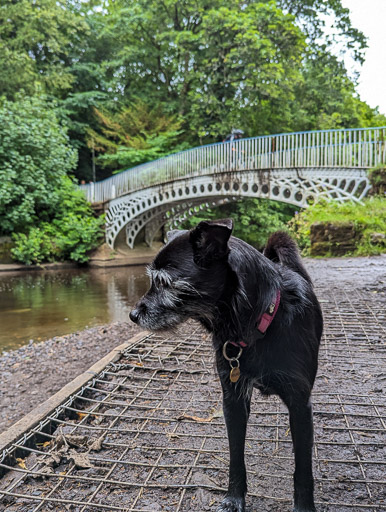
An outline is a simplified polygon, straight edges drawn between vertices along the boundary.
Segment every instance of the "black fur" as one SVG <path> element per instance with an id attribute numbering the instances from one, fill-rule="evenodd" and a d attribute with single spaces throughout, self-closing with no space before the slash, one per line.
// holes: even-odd
<path id="1" fill-rule="evenodd" d="M 150 290 L 138 303 L 130 315 L 133 321 L 146 328 L 156 330 L 174 327 L 188 318 L 198 319 L 212 334 L 218 370 L 223 390 L 223 406 L 229 441 L 230 453 L 229 484 L 227 493 L 217 512 L 244 512 L 247 488 L 244 455 L 245 436 L 253 387 L 257 387 L 264 395 L 277 394 L 289 409 L 291 431 L 295 454 L 294 493 L 294 512 L 315 512 L 313 493 L 312 459 L 313 429 L 310 397 L 317 370 L 318 351 L 323 325 L 321 310 L 313 290 L 311 280 L 302 263 L 295 243 L 286 233 L 277 232 L 268 240 L 264 255 L 241 240 L 231 236 L 233 221 L 226 219 L 212 222 L 204 221 L 191 231 L 173 232 L 169 242 L 159 253 L 150 267 L 149 272 L 153 278 Z M 248 343 L 240 358 L 241 377 L 237 383 L 230 383 L 230 363 L 222 356 L 222 347 L 226 341 Z M 278 289 L 282 295 L 276 316 L 262 339 L 258 334 L 257 321 L 275 299 Z M 235 356 L 239 348 L 230 346 L 229 354 L 234 348 Z"/>

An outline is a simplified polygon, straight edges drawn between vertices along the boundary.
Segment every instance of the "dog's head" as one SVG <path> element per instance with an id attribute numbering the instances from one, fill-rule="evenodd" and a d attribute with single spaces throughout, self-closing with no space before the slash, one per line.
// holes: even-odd
<path id="1" fill-rule="evenodd" d="M 196 318 L 209 325 L 215 312 L 217 302 L 223 294 L 229 268 L 226 262 L 229 250 L 228 243 L 233 227 L 232 219 L 213 221 L 202 221 L 193 229 L 189 231 L 173 231 L 168 234 L 168 243 L 158 254 L 148 268 L 148 272 L 151 282 L 150 290 L 140 300 L 130 314 L 130 319 L 145 329 L 160 330 L 172 328 L 189 318 Z"/>

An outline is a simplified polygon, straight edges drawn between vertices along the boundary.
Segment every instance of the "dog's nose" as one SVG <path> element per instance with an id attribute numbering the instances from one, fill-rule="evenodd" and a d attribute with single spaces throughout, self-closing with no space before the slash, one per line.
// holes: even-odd
<path id="1" fill-rule="evenodd" d="M 139 318 L 139 311 L 138 309 L 134 309 L 130 312 L 129 316 L 131 320 L 135 323 L 137 323 Z"/>

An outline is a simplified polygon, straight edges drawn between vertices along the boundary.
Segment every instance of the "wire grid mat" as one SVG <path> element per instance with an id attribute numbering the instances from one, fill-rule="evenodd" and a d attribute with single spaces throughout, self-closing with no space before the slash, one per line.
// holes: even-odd
<path id="1" fill-rule="evenodd" d="M 228 449 L 224 423 L 221 413 L 221 390 L 214 369 L 214 359 L 209 338 L 194 323 L 189 323 L 175 335 L 145 337 L 128 349 L 115 364 L 111 364 L 43 422 L 2 455 L 0 470 L 7 470 L 0 485 L 0 510 L 11 512 L 34 512 L 46 510 L 86 512 L 101 511 L 154 512 L 213 511 L 223 496 L 227 482 Z M 329 290 L 321 296 L 326 322 L 320 356 L 320 367 L 313 396 L 315 429 L 314 469 L 316 483 L 315 494 L 318 511 L 351 511 L 386 510 L 386 455 L 385 451 L 386 403 L 381 391 L 385 376 L 385 310 L 378 295 L 369 292 Z M 277 398 L 263 398 L 255 391 L 248 429 L 246 447 L 249 488 L 247 503 L 250 511 L 282 512 L 292 510 L 293 455 L 286 410 Z"/>

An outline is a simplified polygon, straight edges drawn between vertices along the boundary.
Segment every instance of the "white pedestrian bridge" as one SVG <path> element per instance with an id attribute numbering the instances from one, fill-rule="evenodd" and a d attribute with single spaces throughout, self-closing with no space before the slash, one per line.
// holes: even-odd
<path id="1" fill-rule="evenodd" d="M 349 200 L 360 202 L 370 189 L 367 170 L 377 165 L 386 163 L 386 127 L 302 132 L 256 137 L 198 147 L 178 153 L 126 170 L 103 181 L 80 186 L 91 203 L 103 203 L 106 214 L 106 241 L 112 248 L 119 233 L 125 229 L 127 243 L 132 249 L 139 231 L 144 230 L 145 240 L 150 246 L 157 231 L 164 225 L 176 226 L 184 219 L 200 210 L 245 197 L 262 198 L 280 201 L 303 207 L 319 199 L 344 201 Z"/>

